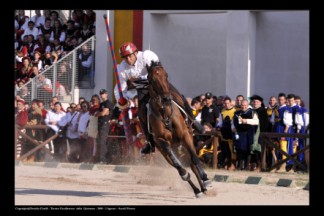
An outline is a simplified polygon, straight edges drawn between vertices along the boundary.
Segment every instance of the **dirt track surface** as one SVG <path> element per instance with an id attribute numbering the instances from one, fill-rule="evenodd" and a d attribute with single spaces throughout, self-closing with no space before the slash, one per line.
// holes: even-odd
<path id="1" fill-rule="evenodd" d="M 29 166 L 24 165 L 15 167 L 15 205 L 33 205 L 37 206 L 48 205 L 75 205 L 79 206 L 86 205 L 121 205 L 125 206 L 138 205 L 309 205 L 309 191 L 301 189 L 303 187 L 296 187 L 288 188 L 269 185 L 253 185 L 231 182 L 226 183 L 213 181 L 210 187 L 208 187 L 208 193 L 201 198 L 195 198 L 191 188 L 187 182 L 182 181 L 175 169 L 150 166 L 134 166 L 126 173 L 120 172 L 116 172 L 111 168 L 88 170 L 83 170 L 59 167 L 57 168 L 50 168 L 39 166 Z M 218 172 L 217 170 L 212 172 L 207 171 L 209 178 L 212 179 L 214 174 Z M 231 175 L 244 175 L 240 172 L 232 172 Z"/>

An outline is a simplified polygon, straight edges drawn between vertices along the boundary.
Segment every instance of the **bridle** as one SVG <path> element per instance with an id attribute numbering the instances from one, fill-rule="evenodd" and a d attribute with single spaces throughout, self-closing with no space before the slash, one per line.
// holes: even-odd
<path id="1" fill-rule="evenodd" d="M 153 82 L 152 75 L 148 77 L 149 85 L 149 90 L 151 93 L 151 98 L 150 100 L 156 104 L 159 105 L 159 109 L 158 113 L 160 114 L 161 120 L 170 131 L 172 128 L 172 118 L 174 113 L 173 111 L 172 100 L 172 96 L 170 90 L 169 93 L 167 96 L 161 96 L 161 95 L 153 86 L 156 81 L 154 81 Z M 171 111 L 170 112 L 172 113 L 168 114 L 167 115 L 166 108 L 168 107 L 170 107 Z M 159 117 L 153 112 L 151 113 L 157 117 Z M 153 72 L 153 68 L 151 68 L 152 72 L 151 70 L 149 73 L 153 73 L 152 70 Z M 163 68 L 161 66 L 157 66 L 155 67 L 159 67 Z"/>

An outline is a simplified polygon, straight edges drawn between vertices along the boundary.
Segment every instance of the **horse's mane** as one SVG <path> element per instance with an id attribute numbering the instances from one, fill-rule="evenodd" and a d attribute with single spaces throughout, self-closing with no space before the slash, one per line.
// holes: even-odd
<path id="1" fill-rule="evenodd" d="M 154 67 L 163 67 L 160 61 L 153 61 L 152 59 L 151 64 L 149 67 L 147 64 L 146 68 L 147 66 L 147 71 L 151 71 Z"/>

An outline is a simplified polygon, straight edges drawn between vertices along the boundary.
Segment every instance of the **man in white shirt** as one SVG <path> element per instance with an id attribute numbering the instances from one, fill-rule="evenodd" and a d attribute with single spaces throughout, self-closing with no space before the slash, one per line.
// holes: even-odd
<path id="1" fill-rule="evenodd" d="M 66 113 L 62 111 L 62 106 L 60 102 L 56 102 L 54 105 L 54 110 L 52 111 L 48 111 L 46 115 L 46 117 L 44 121 L 46 125 L 52 129 L 48 131 L 48 137 L 52 136 L 55 133 L 59 133 L 60 131 L 60 127 L 64 126 L 65 124 L 65 117 Z M 64 142 L 61 135 L 60 136 L 53 140 L 54 150 L 54 157 L 59 160 L 63 159 L 65 155 L 66 148 L 63 148 L 66 146 L 63 146 Z"/>
<path id="2" fill-rule="evenodd" d="M 41 15 L 41 11 L 39 10 L 35 10 L 35 15 L 31 18 L 31 22 L 32 20 L 35 24 L 35 27 L 38 28 L 41 26 L 44 26 L 45 22 L 45 17 Z"/>
<path id="3" fill-rule="evenodd" d="M 22 38 L 26 35 L 31 35 L 29 34 L 33 35 L 35 40 L 37 40 L 39 30 L 37 30 L 39 29 L 35 27 L 35 23 L 33 21 L 29 21 L 28 23 L 28 27 L 21 36 L 22 41 L 24 39 Z"/>

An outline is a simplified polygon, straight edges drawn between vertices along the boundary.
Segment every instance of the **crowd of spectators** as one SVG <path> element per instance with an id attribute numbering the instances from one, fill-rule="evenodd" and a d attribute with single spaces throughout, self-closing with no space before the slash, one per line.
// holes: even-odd
<path id="1" fill-rule="evenodd" d="M 267 105 L 264 104 L 264 99 L 258 95 L 251 96 L 248 101 L 243 95 L 237 95 L 236 101 L 225 95 L 217 97 L 208 92 L 204 95 L 201 95 L 189 100 L 191 104 L 193 113 L 197 120 L 208 130 L 215 129 L 219 131 L 222 136 L 219 140 L 220 145 L 217 151 L 218 163 L 217 168 L 231 170 L 240 170 L 261 171 L 261 145 L 260 132 L 291 133 L 299 133 L 303 134 L 307 133 L 309 126 L 309 114 L 303 103 L 299 95 L 279 93 L 278 96 L 271 96 Z M 292 155 L 305 146 L 305 140 L 300 138 L 279 137 L 272 140 L 280 149 L 290 155 Z M 287 158 L 278 151 L 269 147 L 266 151 L 266 169 L 272 167 L 278 160 Z M 201 160 L 208 166 L 212 166 L 213 147 L 210 143 L 197 151 Z M 274 171 L 281 172 L 289 172 L 298 171 L 299 167 L 293 167 L 293 160 L 289 160 Z M 298 155 L 297 160 L 307 167 L 307 160 L 304 153 Z M 195 143 L 199 147 L 199 142 L 206 138 L 197 135 Z"/>
<path id="2" fill-rule="evenodd" d="M 144 145 L 146 141 L 141 130 L 138 117 L 138 99 L 136 95 L 131 101 L 130 107 L 123 112 L 108 99 L 108 92 L 103 88 L 98 94 L 93 95 L 89 101 L 81 97 L 78 104 L 71 103 L 65 112 L 56 96 L 49 103 L 49 109 L 45 111 L 43 101 L 33 100 L 30 108 L 23 107 L 25 103 L 19 96 L 15 99 L 16 111 L 16 124 L 20 125 L 29 124 L 45 124 L 50 127 L 45 134 L 34 133 L 35 139 L 43 140 L 60 131 L 65 126 L 67 130 L 66 136 L 61 135 L 46 147 L 52 151 L 55 159 L 59 161 L 115 164 L 133 161 L 141 158 L 140 150 Z M 260 132 L 295 133 L 306 133 L 309 126 L 309 115 L 300 97 L 296 95 L 279 93 L 278 97 L 273 96 L 269 98 L 269 103 L 265 106 L 263 98 L 255 94 L 247 100 L 243 95 L 238 95 L 234 101 L 226 95 L 217 97 L 208 92 L 192 99 L 187 97 L 194 116 L 204 127 L 206 131 L 217 130 L 222 135 L 219 139 L 220 144 L 217 150 L 218 164 L 218 169 L 261 171 L 261 148 L 259 136 Z M 194 142 L 197 149 L 197 155 L 206 166 L 212 166 L 213 156 L 213 147 L 210 142 L 202 147 L 201 143 L 207 140 L 208 136 L 201 136 L 199 134 L 194 136 Z M 282 137 L 271 140 L 278 145 L 283 151 L 291 155 L 305 146 L 304 139 Z M 126 114 L 130 117 L 133 143 L 129 144 L 119 137 L 111 137 L 107 135 L 125 136 L 122 120 L 122 114 Z M 268 148 L 266 158 L 267 168 L 285 157 L 274 149 Z M 295 171 L 292 166 L 293 161 L 289 160 L 275 171 L 279 172 Z M 24 145 L 20 138 L 19 155 L 25 154 L 31 148 L 33 144 Z M 37 161 L 43 161 L 45 152 L 40 150 L 28 158 Z M 305 154 L 299 154 L 298 159 L 301 163 L 306 165 Z M 30 133 L 27 128 L 26 133 Z"/>
<path id="3" fill-rule="evenodd" d="M 53 10 L 43 10 L 43 15 L 40 10 L 35 10 L 35 15 L 31 17 L 25 15 L 25 10 L 18 10 L 18 13 L 15 17 L 15 60 L 15 85 L 19 86 L 22 82 L 26 83 L 31 79 L 66 55 L 80 44 L 95 34 L 96 18 L 96 13 L 92 10 L 73 10 L 71 18 L 64 22 L 57 11 Z M 38 70 L 34 69 L 36 66 Z"/>
<path id="4" fill-rule="evenodd" d="M 52 154 L 52 156 L 56 161 L 77 163 L 83 162 L 86 163 L 121 163 L 127 161 L 139 160 L 140 156 L 139 149 L 144 146 L 145 140 L 142 135 L 137 114 L 138 101 L 137 96 L 134 97 L 128 112 L 130 117 L 130 122 L 134 143 L 131 145 L 126 145 L 125 139 L 115 138 L 108 138 L 107 134 L 123 136 L 124 132 L 122 122 L 121 111 L 110 102 L 107 91 L 103 89 L 98 94 L 93 95 L 88 102 L 84 97 L 80 97 L 78 104 L 72 103 L 64 110 L 57 96 L 53 97 L 49 104 L 49 109 L 45 109 L 44 101 L 35 99 L 31 102 L 31 107 L 25 107 L 26 103 L 20 96 L 16 96 L 15 100 L 16 118 L 16 124 L 20 126 L 29 125 L 47 125 L 48 129 L 44 130 L 24 129 L 21 130 L 36 140 L 45 140 L 59 132 L 59 136 L 45 146 Z M 17 158 L 23 155 L 36 146 L 21 137 L 17 141 Z M 28 161 L 45 161 L 45 149 L 40 149 L 25 159 Z"/>

